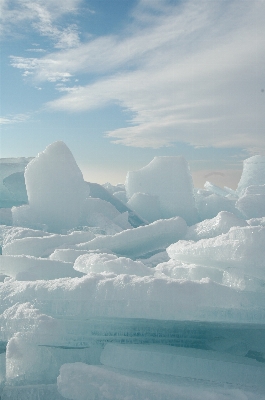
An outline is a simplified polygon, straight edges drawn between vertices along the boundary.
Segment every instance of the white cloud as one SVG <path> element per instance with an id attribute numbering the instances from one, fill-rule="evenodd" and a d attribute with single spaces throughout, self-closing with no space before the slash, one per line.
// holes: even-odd
<path id="1" fill-rule="evenodd" d="M 131 112 L 132 117 L 127 128 L 117 129 L 106 133 L 114 142 L 129 146 L 148 147 L 167 146 L 175 142 L 181 141 L 196 146 L 231 147 L 245 147 L 251 152 L 265 152 L 264 115 L 265 94 L 261 90 L 264 86 L 265 40 L 265 2 L 256 0 L 250 2 L 239 0 L 223 1 L 201 0 L 191 0 L 173 5 L 165 0 L 141 0 L 134 12 L 134 22 L 119 36 L 112 35 L 93 39 L 72 49 L 50 54 L 40 59 L 13 58 L 13 65 L 33 74 L 37 81 L 54 81 L 71 77 L 81 73 L 92 74 L 94 81 L 86 86 L 60 89 L 67 92 L 60 98 L 49 103 L 49 107 L 56 110 L 83 111 L 103 106 L 114 101 Z"/>
<path id="2" fill-rule="evenodd" d="M 30 117 L 29 113 L 27 113 L 25 114 L 8 115 L 5 117 L 0 117 L 0 125 L 7 125 L 11 124 L 24 122 L 28 120 Z"/>
<path id="3" fill-rule="evenodd" d="M 42 0 L 17 0 L 11 1 L 5 0 L 1 0 L 0 6 L 1 16 L 1 34 L 4 35 L 12 33 L 14 26 L 18 27 L 20 24 L 30 22 L 33 28 L 43 36 L 50 37 L 53 41 L 56 48 L 62 48 L 62 49 L 74 47 L 79 44 L 79 34 L 76 25 L 70 25 L 63 29 L 59 28 L 56 24 L 56 22 L 59 18 L 68 13 L 72 13 L 77 11 L 77 6 L 80 4 L 81 0 L 66 0 L 62 1 Z"/>

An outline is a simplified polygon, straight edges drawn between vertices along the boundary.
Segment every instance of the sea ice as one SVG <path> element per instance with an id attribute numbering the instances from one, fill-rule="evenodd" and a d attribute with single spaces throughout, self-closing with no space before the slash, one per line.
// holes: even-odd
<path id="1" fill-rule="evenodd" d="M 74 227 L 78 225 L 85 198 L 86 189 L 82 174 L 74 159 L 73 155 L 65 144 L 59 141 L 50 145 L 27 165 L 25 172 L 25 179 L 29 203 L 29 212 L 32 220 L 37 224 L 46 226 L 48 231 L 57 233 Z M 16 220 L 19 221 L 19 215 L 20 209 L 16 209 Z"/>
<path id="2" fill-rule="evenodd" d="M 61 261 L 22 255 L 13 256 L 3 255 L 0 259 L 0 273 L 14 278 L 17 280 L 23 280 L 27 281 L 38 280 L 46 280 L 62 278 L 69 277 L 80 277 L 84 274 L 77 273 L 73 268 L 73 263 L 69 262 L 65 262 Z"/>
<path id="3" fill-rule="evenodd" d="M 40 237 L 24 237 L 20 239 L 15 239 L 11 241 L 4 245 L 2 251 L 4 255 L 29 255 L 37 257 L 47 257 L 53 253 L 55 249 L 61 247 L 65 246 L 69 247 L 77 243 L 86 242 L 93 239 L 95 236 L 94 234 L 88 231 L 75 231 L 67 235 L 54 234 L 52 235 Z"/>
<path id="4" fill-rule="evenodd" d="M 143 218 L 150 223 L 162 218 L 162 213 L 160 207 L 160 202 L 158 196 L 156 196 L 144 193 L 134 193 L 133 195 L 127 203 L 127 205 Z"/>
<path id="5" fill-rule="evenodd" d="M 238 216 L 238 217 L 242 217 L 239 211 L 235 206 L 236 200 L 235 198 L 229 199 L 231 198 L 221 196 L 221 195 L 204 190 L 198 190 L 195 194 L 196 204 L 201 222 L 202 220 L 214 218 L 218 213 L 222 211 L 226 211 L 234 214 Z"/>
<path id="6" fill-rule="evenodd" d="M 183 157 L 157 157 L 141 170 L 128 173 L 126 186 L 85 182 L 71 153 L 64 143 L 56 141 L 29 163 L 30 159 L 1 160 L 0 208 L 0 224 L 0 243 L 3 253 L 0 258 L 0 396 L 2 400 L 40 400 L 83 399 L 196 400 L 203 399 L 264 400 L 265 325 L 265 217 L 264 198 L 265 194 L 264 157 L 256 156 L 245 161 L 242 176 L 236 192 L 207 182 L 204 189 L 194 190 L 188 166 Z M 25 190 L 23 172 L 26 165 L 25 177 L 27 194 Z M 55 384 L 58 376 L 58 391 Z"/>
<path id="7" fill-rule="evenodd" d="M 114 234 L 120 232 L 125 229 L 131 229 L 132 227 L 128 221 L 128 212 L 124 213 L 123 218 L 122 215 L 110 202 L 100 199 L 96 198 L 89 198 L 85 200 L 81 220 L 81 224 L 85 226 L 98 227 L 102 229 L 107 234 Z"/>
<path id="8" fill-rule="evenodd" d="M 19 157 L 21 158 L 0 158 L 0 207 L 10 207 L 21 204 L 21 198 L 16 198 L 16 194 L 13 189 L 9 190 L 11 187 L 9 184 L 12 179 L 11 175 L 20 172 L 24 172 L 25 168 L 32 158 Z M 5 178 L 6 180 L 6 186 L 4 183 Z M 11 179 L 6 179 L 9 177 Z M 14 188 L 14 184 L 12 187 Z M 22 202 L 24 202 L 24 198 Z"/>
<path id="9" fill-rule="evenodd" d="M 265 216 L 265 185 L 258 186 L 248 186 L 236 203 L 236 206 L 242 214 L 246 219 L 256 218 L 260 218 Z"/>
<path id="10" fill-rule="evenodd" d="M 176 376 L 194 379 L 201 379 L 209 381 L 216 382 L 239 384 L 256 388 L 265 389 L 265 383 L 264 379 L 265 373 L 265 365 L 254 360 L 243 357 L 233 356 L 228 354 L 206 350 L 183 348 L 161 345 L 135 345 L 113 344 L 109 343 L 105 347 L 101 355 L 100 360 L 102 364 L 108 367 L 117 368 L 126 370 L 147 372 L 151 373 Z"/>
<path id="11" fill-rule="evenodd" d="M 265 293 L 238 290 L 212 281 L 208 278 L 199 281 L 179 280 L 168 277 L 140 276 L 122 274 L 118 275 L 107 273 L 90 273 L 81 278 L 62 278 L 57 280 L 28 282 L 18 281 L 8 281 L 0 284 L 0 313 L 15 303 L 24 303 L 28 301 L 43 313 L 55 317 L 93 318 L 97 317 L 120 318 L 142 318 L 162 320 L 191 320 L 232 322 L 264 324 L 265 319 L 264 314 Z"/>
<path id="12" fill-rule="evenodd" d="M 97 237 L 87 243 L 76 245 L 75 248 L 79 250 L 88 250 L 107 249 L 117 254 L 129 257 L 136 257 L 166 248 L 170 244 L 184 237 L 187 230 L 187 226 L 184 220 L 180 217 L 173 218 L 156 221 L 149 225 L 123 231 L 114 235 L 112 235 Z"/>
<path id="13" fill-rule="evenodd" d="M 243 226 L 248 226 L 248 223 L 244 220 L 237 217 L 232 213 L 226 211 L 222 211 L 217 214 L 217 216 L 211 219 L 206 219 L 201 222 L 194 225 L 188 228 L 187 233 L 184 240 L 192 240 L 196 241 L 201 239 L 205 239 L 213 237 L 218 236 L 229 231 L 231 227 L 238 226 L 245 227 Z"/>
<path id="14" fill-rule="evenodd" d="M 185 219 L 189 226 L 197 222 L 197 211 L 195 206 L 195 202 L 193 194 L 193 184 L 192 179 L 187 162 L 183 157 L 155 157 L 148 165 L 137 171 L 132 171 L 128 172 L 125 185 L 126 189 L 127 197 L 130 198 L 136 193 L 144 193 L 158 197 L 162 218 L 169 218 L 179 216 Z M 155 202 L 154 207 L 153 214 L 157 209 L 157 205 Z M 159 219 L 160 215 L 156 217 Z"/>
<path id="15" fill-rule="evenodd" d="M 60 370 L 60 374 L 57 380 L 58 390 L 65 398 L 75 400 L 122 400 L 126 399 L 149 400 L 209 400 L 240 400 L 244 399 L 251 400 L 264 400 L 265 396 L 261 392 L 249 390 L 243 390 L 240 388 L 212 386 L 207 382 L 203 383 L 174 377 L 174 378 L 164 375 L 145 373 L 137 373 L 133 371 L 127 371 L 120 369 L 115 369 L 103 366 L 97 366 L 87 365 L 83 363 L 64 364 Z"/>
<path id="16" fill-rule="evenodd" d="M 74 265 L 74 269 L 84 273 L 88 273 L 95 272 L 93 273 L 110 272 L 118 275 L 121 274 L 127 274 L 131 275 L 144 276 L 153 275 L 153 270 L 145 265 L 140 261 L 134 261 L 128 258 L 122 257 L 118 257 L 112 254 L 100 253 L 92 253 L 90 254 L 82 255 L 77 258 Z"/>
<path id="17" fill-rule="evenodd" d="M 243 170 L 240 181 L 239 181 L 237 189 L 237 193 L 239 196 L 242 195 L 246 188 L 253 185 L 264 185 L 265 183 L 265 156 L 257 155 L 256 155 L 244 160 L 243 166 Z"/>
<path id="18" fill-rule="evenodd" d="M 255 227 L 251 226 L 246 227 L 232 227 L 229 232 L 213 238 L 199 240 L 198 242 L 182 240 L 170 246 L 167 250 L 170 258 L 186 262 L 229 270 L 232 268 L 251 276 L 265 280 L 265 270 L 264 265 L 265 249 L 264 245 L 265 239 L 265 228 L 260 226 Z"/>

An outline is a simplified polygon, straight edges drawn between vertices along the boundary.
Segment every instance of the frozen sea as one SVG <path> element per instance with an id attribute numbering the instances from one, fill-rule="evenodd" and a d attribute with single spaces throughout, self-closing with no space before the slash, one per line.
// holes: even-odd
<path id="1" fill-rule="evenodd" d="M 219 187 L 206 181 L 203 190 L 194 188 L 188 162 L 182 157 L 157 157 L 141 170 L 128 172 L 125 184 L 114 185 L 86 182 L 70 150 L 63 142 L 54 142 L 34 158 L 1 159 L 0 168 L 0 400 L 57 400 L 61 399 L 84 400 L 261 400 L 265 397 L 265 157 L 256 155 L 245 160 L 237 190 Z"/>

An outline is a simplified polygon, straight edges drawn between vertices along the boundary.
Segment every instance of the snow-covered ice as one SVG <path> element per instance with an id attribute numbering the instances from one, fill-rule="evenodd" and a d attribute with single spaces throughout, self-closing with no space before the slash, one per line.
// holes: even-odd
<path id="1" fill-rule="evenodd" d="M 50 145 L 34 159 L 6 159 L 0 161 L 0 244 L 2 251 L 0 258 L 0 395 L 2 400 L 120 399 L 167 400 L 179 399 L 192 400 L 203 399 L 264 400 L 265 352 L 265 197 L 264 156 L 254 156 L 245 160 L 241 179 L 236 190 L 206 182 L 203 189 L 194 189 L 188 164 L 183 157 L 157 157 L 142 169 L 128 173 L 125 184 L 114 185 L 85 182 L 71 152 L 62 141 Z"/>

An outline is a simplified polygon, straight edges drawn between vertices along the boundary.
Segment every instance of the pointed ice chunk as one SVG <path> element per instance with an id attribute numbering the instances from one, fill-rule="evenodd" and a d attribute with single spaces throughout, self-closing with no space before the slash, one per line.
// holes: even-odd
<path id="1" fill-rule="evenodd" d="M 238 196 L 239 195 L 243 195 L 242 194 L 247 187 L 253 185 L 261 185 L 265 184 L 265 156 L 257 155 L 256 155 L 245 160 L 243 164 L 243 170 L 241 178 L 238 184 L 237 191 Z"/>
<path id="2" fill-rule="evenodd" d="M 50 145 L 27 165 L 25 172 L 25 180 L 29 202 L 30 212 L 36 223 L 42 225 L 46 225 L 48 230 L 54 232 L 58 232 L 72 228 L 78 225 L 81 212 L 85 198 L 85 185 L 82 174 L 72 154 L 66 145 L 63 142 L 59 141 Z"/>

